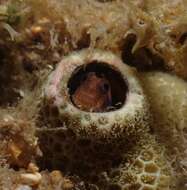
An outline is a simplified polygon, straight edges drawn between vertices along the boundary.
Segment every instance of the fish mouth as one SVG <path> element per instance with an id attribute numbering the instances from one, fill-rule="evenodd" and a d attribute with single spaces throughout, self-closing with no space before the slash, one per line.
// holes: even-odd
<path id="1" fill-rule="evenodd" d="M 125 103 L 128 92 L 128 86 L 127 82 L 117 68 L 104 62 L 93 61 L 85 65 L 77 67 L 72 74 L 68 82 L 69 94 L 72 104 L 76 107 L 84 111 L 91 112 L 107 112 L 116 110 L 121 108 Z"/>

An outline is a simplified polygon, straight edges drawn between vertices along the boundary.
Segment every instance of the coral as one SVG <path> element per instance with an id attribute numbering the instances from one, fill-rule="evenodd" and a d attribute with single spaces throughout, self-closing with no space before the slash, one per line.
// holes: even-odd
<path id="1" fill-rule="evenodd" d="M 54 72 L 52 72 L 45 87 L 45 103 L 48 107 L 48 109 L 50 120 L 57 120 L 53 115 L 57 114 L 59 119 L 64 123 L 63 125 L 74 132 L 77 136 L 91 138 L 110 138 L 108 139 L 120 137 L 129 139 L 147 131 L 149 118 L 148 107 L 149 107 L 141 87 L 137 79 L 134 71 L 124 64 L 114 54 L 95 50 L 86 50 L 74 53 L 62 59 Z M 108 83 L 104 82 L 109 85 L 111 89 L 111 104 L 107 111 L 99 112 L 90 106 L 88 111 L 82 110 L 81 105 L 77 106 L 72 100 L 76 94 L 82 80 L 86 77 L 90 80 L 87 75 L 94 73 L 97 75 L 104 75 L 108 81 Z M 98 94 L 95 94 L 96 98 L 94 99 L 94 95 L 93 90 L 89 91 L 88 87 L 82 90 L 84 101 L 88 97 L 92 96 L 93 98 L 86 100 L 92 102 L 91 106 L 97 106 L 98 102 L 103 100 L 98 98 Z M 94 89 L 93 82 L 92 84 L 91 84 Z M 63 126 L 58 126 L 62 128 Z"/>
<path id="2" fill-rule="evenodd" d="M 48 109 L 46 113 L 44 111 L 44 117 L 47 117 L 49 113 L 49 122 L 52 124 L 47 127 L 38 128 L 37 133 L 40 140 L 40 146 L 46 157 L 41 159 L 41 164 L 49 168 L 60 168 L 64 171 L 73 173 L 81 177 L 86 183 L 95 185 L 102 189 L 111 189 L 115 188 L 124 189 L 138 188 L 147 189 L 168 189 L 171 182 L 171 176 L 172 170 L 166 158 L 164 146 L 156 142 L 153 135 L 148 135 L 147 127 L 151 125 L 151 118 L 144 117 L 144 113 L 148 113 L 149 107 L 142 89 L 134 70 L 123 63 L 115 56 L 111 53 L 97 50 L 93 51 L 86 50 L 74 53 L 64 58 L 50 75 L 48 80 L 44 88 L 44 109 Z M 101 81 L 108 71 L 106 68 L 102 68 L 102 64 L 107 64 L 112 70 L 120 72 L 127 85 L 127 98 L 124 105 L 116 110 L 112 110 L 101 112 L 81 110 L 81 106 L 77 108 L 70 98 L 68 100 L 67 96 L 71 97 L 76 90 L 77 87 L 81 86 L 81 81 L 83 78 L 83 86 L 87 78 L 89 83 L 90 78 L 84 76 L 90 73 L 95 73 L 94 77 L 99 76 L 98 73 L 103 71 Z M 143 128 L 138 131 L 140 132 L 135 134 L 136 139 L 128 138 L 129 133 L 122 130 L 115 130 L 115 136 L 118 132 L 118 139 L 108 135 L 107 142 L 103 136 L 102 127 L 94 136 L 90 132 L 90 123 L 85 128 L 84 133 L 77 133 L 70 125 L 74 124 L 74 127 L 78 128 L 82 125 L 80 120 L 80 124 L 73 123 L 75 116 L 71 114 L 76 111 L 82 115 L 78 118 L 84 119 L 83 114 L 90 115 L 90 120 L 98 115 L 106 114 L 110 116 L 120 110 L 119 116 L 121 117 L 124 109 L 133 94 L 130 92 L 138 92 L 138 97 L 144 101 L 143 105 L 148 105 L 142 107 L 140 117 L 144 119 Z M 63 116 L 65 111 L 66 119 L 71 121 L 65 123 L 61 122 L 53 123 L 59 118 L 63 117 L 62 121 L 66 122 Z M 121 127 L 126 127 L 126 124 L 131 123 L 131 120 L 123 120 Z M 82 89 L 85 95 L 90 92 L 88 87 Z M 139 116 L 135 113 L 135 120 L 140 124 L 137 118 Z M 109 129 L 113 122 L 108 122 Z M 111 95 L 113 87 L 111 85 Z M 116 80 L 118 77 L 111 78 Z M 114 175 L 116 169 L 118 172 Z M 108 79 L 110 85 L 110 77 Z M 98 128 L 102 126 L 98 124 Z M 109 73 L 111 77 L 112 72 Z M 74 85 L 74 78 L 76 82 Z M 134 104 L 131 105 L 135 108 Z M 92 68 L 90 65 L 94 65 Z M 124 118 L 128 116 L 124 115 Z M 101 141 L 95 141 L 99 139 Z M 109 150 L 113 150 L 111 153 Z"/>
<path id="3" fill-rule="evenodd" d="M 160 72 L 151 72 L 149 73 L 143 73 L 141 77 L 146 92 L 148 96 L 154 121 L 152 126 L 155 134 L 156 134 L 159 141 L 163 143 L 168 147 L 169 155 L 174 158 L 173 161 L 173 165 L 176 165 L 177 169 L 178 170 L 182 169 L 184 171 L 183 174 L 186 175 L 186 165 L 185 163 L 186 157 L 185 153 L 186 149 L 186 129 L 187 103 L 186 98 L 187 94 L 187 90 L 186 81 L 181 79 L 176 76 L 173 76 L 169 74 Z M 179 165 L 176 163 L 180 163 Z"/>
<path id="4" fill-rule="evenodd" d="M 150 73 L 145 73 L 141 74 L 141 78 L 151 106 L 152 111 L 153 111 L 157 126 L 154 129 L 156 133 L 159 133 L 159 137 L 162 137 L 162 135 L 167 135 L 167 138 L 170 137 L 172 138 L 170 140 L 174 139 L 175 133 L 181 132 L 185 130 L 186 126 L 187 103 L 186 98 L 187 94 L 187 90 L 186 81 L 185 81 L 181 79 L 176 76 L 173 76 L 169 74 L 161 72 L 148 72 Z"/>
<path id="5" fill-rule="evenodd" d="M 132 161 L 132 163 L 126 167 L 117 169 L 122 171 L 116 183 L 112 184 L 112 186 L 117 185 L 123 187 L 120 189 L 151 189 L 149 190 L 158 189 L 168 189 L 171 184 L 171 171 L 170 164 L 168 164 L 164 156 L 164 151 L 163 146 L 161 149 L 161 146 L 155 142 L 153 137 L 148 137 L 149 141 L 149 144 L 146 143 L 143 147 L 141 147 L 141 151 L 137 154 L 137 157 L 134 157 L 132 154 L 130 158 Z M 115 174 L 116 170 L 111 172 Z M 114 181 L 116 180 L 116 176 L 115 175 Z M 133 155 L 136 151 L 134 150 Z M 136 147 L 139 149 L 140 147 Z"/>
<path id="6" fill-rule="evenodd" d="M 156 20 L 157 24 L 157 33 L 155 43 L 155 48 L 156 52 L 164 58 L 165 64 L 169 69 L 170 70 L 174 71 L 174 73 L 186 79 L 187 74 L 186 72 L 187 70 L 185 62 L 187 60 L 185 51 L 186 47 L 186 39 L 185 35 L 187 30 L 184 20 L 186 20 L 186 8 L 187 2 L 184 0 L 177 0 L 173 1 L 165 1 L 161 6 L 159 0 L 158 3 L 154 2 L 150 3 L 150 13 Z M 151 7 L 151 3 L 155 3 L 156 7 L 154 6 Z M 154 9 L 152 8 L 155 7 Z"/>
<path id="7" fill-rule="evenodd" d="M 41 161 L 44 167 L 53 168 L 61 168 L 62 171 L 71 173 L 80 177 L 82 182 L 83 180 L 86 185 L 88 190 L 92 186 L 98 187 L 100 189 L 130 189 L 134 188 L 137 189 L 141 188 L 156 189 L 168 189 L 171 184 L 176 182 L 172 181 L 172 169 L 170 163 L 166 160 L 165 147 L 154 140 L 154 136 L 150 135 L 144 134 L 139 142 L 128 146 L 122 142 L 107 143 L 97 143 L 86 140 L 77 139 L 76 137 L 71 134 L 56 130 L 55 132 L 49 130 L 47 131 L 42 131 L 40 135 L 41 142 L 41 147 L 45 156 Z"/>
<path id="8" fill-rule="evenodd" d="M 148 67 L 157 67 L 157 64 L 163 68 L 171 70 L 184 78 L 186 77 L 186 68 L 185 64 L 186 60 L 185 52 L 186 46 L 185 40 L 186 28 L 185 21 L 186 15 L 185 11 L 186 3 L 184 0 L 178 0 L 173 2 L 156 0 L 150 2 L 146 2 L 141 0 L 135 0 L 131 2 L 126 0 L 101 2 L 94 0 L 83 1 L 83 0 L 76 1 L 70 0 L 61 1 L 55 0 L 48 0 L 38 1 L 31 0 L 19 2 L 9 1 L 6 3 L 2 3 L 1 13 L 2 17 L 2 29 L 3 33 L 9 33 L 9 37 L 15 42 L 24 45 L 27 50 L 30 46 L 35 49 L 35 53 L 39 50 L 42 57 L 46 56 L 44 50 L 48 51 L 51 55 L 46 62 L 50 61 L 54 62 L 59 61 L 59 53 L 66 54 L 74 50 L 90 47 L 111 50 L 119 55 L 128 56 L 123 49 L 123 45 L 128 41 L 128 36 L 133 34 L 136 38 L 132 46 L 132 59 L 139 60 L 139 56 L 147 57 L 146 63 L 140 63 L 135 61 L 134 66 L 138 67 L 141 65 Z M 149 51 L 148 55 L 143 50 Z M 161 62 L 156 59 L 162 59 Z"/>

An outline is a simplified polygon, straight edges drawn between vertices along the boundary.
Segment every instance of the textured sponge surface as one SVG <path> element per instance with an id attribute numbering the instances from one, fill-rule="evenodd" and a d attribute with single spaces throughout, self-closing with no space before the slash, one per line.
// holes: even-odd
<path id="1" fill-rule="evenodd" d="M 175 136 L 182 131 L 186 130 L 187 118 L 187 85 L 185 81 L 181 79 L 176 76 L 172 76 L 172 75 L 160 72 L 152 72 L 150 73 L 144 73 L 142 76 L 143 85 L 144 85 L 154 116 L 155 123 L 154 130 L 159 133 L 159 137 L 163 138 L 167 137 L 167 141 L 169 137 L 169 140 L 174 140 Z"/>

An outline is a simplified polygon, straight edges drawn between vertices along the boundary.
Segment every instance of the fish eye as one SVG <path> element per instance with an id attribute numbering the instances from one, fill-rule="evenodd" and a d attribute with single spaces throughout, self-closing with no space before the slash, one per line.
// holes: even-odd
<path id="1" fill-rule="evenodd" d="M 105 94 L 106 93 L 108 92 L 110 88 L 109 84 L 105 83 L 102 85 L 102 90 Z"/>

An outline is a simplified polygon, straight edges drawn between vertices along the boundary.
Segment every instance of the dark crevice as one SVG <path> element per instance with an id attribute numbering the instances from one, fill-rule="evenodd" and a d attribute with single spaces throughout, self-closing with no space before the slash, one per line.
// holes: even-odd
<path id="1" fill-rule="evenodd" d="M 187 32 L 184 33 L 184 35 L 183 33 L 179 39 L 179 42 L 182 46 L 187 40 Z"/>
<path id="2" fill-rule="evenodd" d="M 22 83 L 20 75 L 19 66 L 17 63 L 14 63 L 14 59 L 9 52 L 11 52 L 10 49 L 9 49 L 5 47 L 0 47 L 0 95 L 1 93 L 0 100 L 0 106 L 4 107 L 9 106 L 15 106 L 21 98 L 22 98 L 19 90 Z"/>
<path id="3" fill-rule="evenodd" d="M 126 38 L 122 46 L 122 60 L 127 64 L 131 66 L 135 66 L 133 62 L 133 56 L 132 51 L 134 45 L 135 45 L 137 38 L 136 40 L 136 35 L 132 34 L 129 34 Z"/>
<path id="4" fill-rule="evenodd" d="M 90 34 L 86 31 L 88 30 L 84 30 L 82 33 L 82 35 L 80 39 L 79 39 L 77 43 L 77 47 L 76 50 L 80 50 L 86 48 L 88 48 L 90 45 L 91 41 Z"/>
<path id="5" fill-rule="evenodd" d="M 172 34 L 171 32 L 170 37 L 176 44 L 184 45 L 187 41 L 187 32 L 182 33 L 178 34 L 175 33 L 177 32 L 173 33 Z"/>
<path id="6" fill-rule="evenodd" d="M 38 70 L 39 69 L 37 64 L 31 63 L 33 62 L 25 59 L 23 62 L 23 69 L 27 72 L 31 74 L 36 70 Z"/>
<path id="7" fill-rule="evenodd" d="M 108 188 L 108 190 L 122 190 L 122 187 L 118 184 L 110 184 Z"/>
<path id="8" fill-rule="evenodd" d="M 136 40 L 136 35 L 132 34 L 131 34 L 127 36 L 124 43 L 122 47 L 122 54 L 121 54 L 123 62 L 131 66 L 135 67 L 140 71 L 144 71 L 161 70 L 165 70 L 165 64 L 164 59 L 160 56 L 156 54 L 152 53 L 152 51 L 146 47 L 143 47 L 137 50 L 133 53 L 132 52 L 133 46 L 135 45 L 137 38 Z"/>

